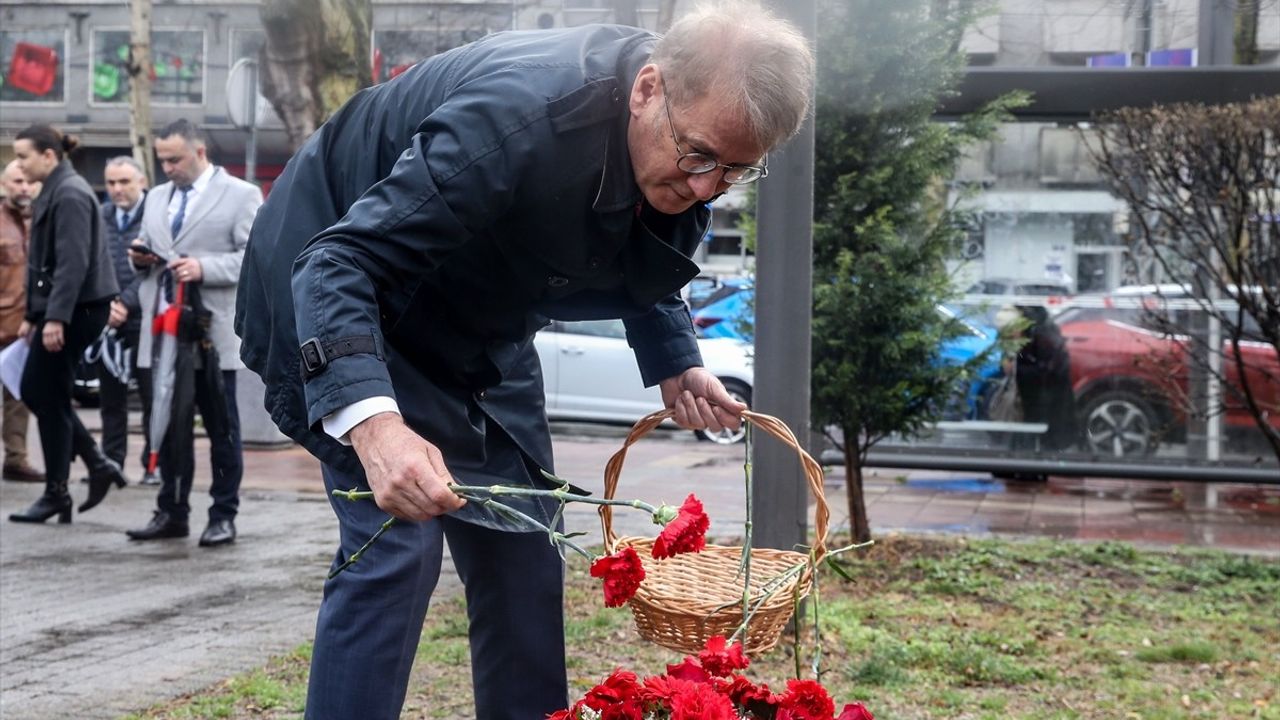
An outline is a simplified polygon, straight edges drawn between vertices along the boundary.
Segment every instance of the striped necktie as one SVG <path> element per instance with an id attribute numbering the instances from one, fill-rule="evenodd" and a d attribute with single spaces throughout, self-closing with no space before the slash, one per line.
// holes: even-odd
<path id="1" fill-rule="evenodd" d="M 178 188 L 181 193 L 180 205 L 171 223 L 171 237 L 176 239 L 182 227 L 184 221 L 188 198 L 191 186 Z"/>

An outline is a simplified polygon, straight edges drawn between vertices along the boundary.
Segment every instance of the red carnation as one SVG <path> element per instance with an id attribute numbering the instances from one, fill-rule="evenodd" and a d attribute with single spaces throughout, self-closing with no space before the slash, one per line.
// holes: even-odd
<path id="1" fill-rule="evenodd" d="M 709 681 L 710 677 L 707 672 L 701 665 L 691 657 L 686 656 L 684 660 L 678 665 L 667 665 L 667 676 L 687 681 L 704 683 Z"/>
<path id="2" fill-rule="evenodd" d="M 861 703 L 852 703 L 846 705 L 836 720 L 874 720 L 872 713 Z"/>
<path id="3" fill-rule="evenodd" d="M 834 702 L 821 684 L 813 680 L 793 680 L 787 682 L 787 691 L 781 699 L 779 717 L 783 717 L 782 711 L 787 711 L 786 717 L 796 720 L 833 720 L 835 711 Z"/>
<path id="4" fill-rule="evenodd" d="M 691 681 L 675 677 L 654 675 L 647 677 L 643 680 L 643 684 L 640 691 L 640 697 L 646 703 L 658 704 L 669 708 L 672 697 L 679 692 L 690 685 L 698 684 Z"/>
<path id="5" fill-rule="evenodd" d="M 591 577 L 603 578 L 603 587 L 606 607 L 620 607 L 633 597 L 645 575 L 644 570 L 638 555 L 632 547 L 626 547 L 617 553 L 597 559 L 590 568 Z"/>
<path id="6" fill-rule="evenodd" d="M 756 685 L 740 674 L 717 680 L 717 686 L 720 692 L 728 697 L 737 706 L 748 713 L 750 717 L 774 717 L 781 696 L 773 694 L 765 683 Z"/>
<path id="7" fill-rule="evenodd" d="M 587 707 L 598 712 L 603 712 L 608 708 L 622 704 L 628 704 L 636 699 L 640 688 L 637 676 L 634 672 L 617 669 L 606 679 L 587 693 L 581 702 Z"/>
<path id="8" fill-rule="evenodd" d="M 722 636 L 714 636 L 707 641 L 704 651 L 699 652 L 699 659 L 703 668 L 710 675 L 720 677 L 727 677 L 735 671 L 747 668 L 750 660 L 744 655 L 742 643 L 737 642 L 727 647 L 727 639 Z"/>
<path id="9" fill-rule="evenodd" d="M 705 546 L 705 535 L 709 527 L 709 519 L 703 509 L 702 503 L 691 493 L 679 509 L 677 517 L 666 525 L 655 541 L 652 552 L 654 558 L 669 558 L 685 552 L 700 552 Z"/>
<path id="10" fill-rule="evenodd" d="M 671 697 L 671 720 L 737 720 L 738 716 L 731 701 L 708 684 L 700 683 L 686 683 Z"/>

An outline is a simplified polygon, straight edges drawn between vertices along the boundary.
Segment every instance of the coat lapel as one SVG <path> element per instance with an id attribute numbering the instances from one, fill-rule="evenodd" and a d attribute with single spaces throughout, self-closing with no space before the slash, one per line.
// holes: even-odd
<path id="1" fill-rule="evenodd" d="M 205 189 L 197 199 L 195 205 L 186 215 L 177 237 L 172 239 L 175 246 L 188 236 L 189 229 L 195 226 L 219 204 L 228 187 L 221 168 L 216 168 Z"/>

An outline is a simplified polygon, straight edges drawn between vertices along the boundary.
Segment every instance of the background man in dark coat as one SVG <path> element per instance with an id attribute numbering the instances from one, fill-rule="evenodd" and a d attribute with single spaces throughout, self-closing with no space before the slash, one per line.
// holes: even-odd
<path id="1" fill-rule="evenodd" d="M 742 409 L 701 363 L 688 312 L 677 293 L 698 271 L 689 258 L 710 221 L 705 204 L 735 183 L 752 182 L 762 174 L 768 150 L 794 133 L 807 109 L 814 62 L 801 35 L 754 4 L 732 3 L 695 11 L 678 22 L 662 40 L 634 27 L 594 26 L 560 31 L 501 33 L 426 60 L 389 83 L 362 91 L 315 134 L 291 161 L 254 223 L 236 311 L 245 362 L 267 382 L 267 406 L 278 425 L 323 460 L 326 488 L 372 487 L 378 504 L 334 502 L 341 527 L 340 563 L 369 538 L 389 513 L 403 519 L 361 562 L 327 583 L 314 645 L 307 718 L 398 718 L 424 616 L 439 573 L 444 537 L 466 588 L 477 718 L 541 718 L 567 703 L 563 640 L 561 560 L 545 538 L 518 533 L 454 496 L 448 482 L 541 484 L 537 468 L 553 469 L 541 375 L 531 336 L 552 319 L 623 318 L 645 383 L 658 384 L 679 425 L 689 428 L 736 426 Z M 525 510 L 550 524 L 549 508 L 532 505 Z"/>
<path id="2" fill-rule="evenodd" d="M 104 169 L 104 178 L 109 198 L 102 208 L 104 232 L 121 289 L 119 296 L 112 301 L 108 325 L 114 328 L 123 347 L 132 350 L 129 370 L 136 378 L 137 358 L 142 315 L 138 290 L 142 279 L 134 271 L 128 256 L 128 247 L 139 234 L 142 222 L 143 201 L 147 188 L 146 173 L 131 156 L 119 156 L 109 159 Z M 128 409 L 128 386 L 107 368 L 107 363 L 100 361 L 96 367 L 100 390 L 100 410 L 102 421 L 102 449 L 107 456 L 123 468 L 127 451 Z M 144 409 L 143 430 L 147 429 L 149 392 L 142 395 Z M 143 476 L 143 484 L 158 484 L 158 479 Z M 144 444 L 141 462 L 145 469 L 147 448 Z"/>

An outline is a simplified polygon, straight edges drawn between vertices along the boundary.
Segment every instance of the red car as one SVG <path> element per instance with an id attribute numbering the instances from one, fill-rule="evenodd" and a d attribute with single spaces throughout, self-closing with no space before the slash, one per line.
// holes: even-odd
<path id="1" fill-rule="evenodd" d="M 1185 439 L 1189 372 L 1188 337 L 1163 333 L 1155 312 L 1135 307 L 1074 307 L 1055 318 L 1065 338 L 1071 361 L 1071 377 L 1088 449 L 1102 456 L 1133 457 L 1150 454 L 1163 442 Z M 1248 340 L 1240 342 L 1240 353 L 1248 381 L 1259 405 L 1269 412 L 1269 423 L 1280 430 L 1280 360 L 1273 345 L 1261 341 L 1261 333 L 1246 320 L 1243 331 Z M 1226 341 L 1222 361 L 1226 384 L 1222 389 L 1223 429 L 1257 432 L 1257 426 L 1240 393 L 1239 373 L 1230 343 Z M 1186 327 L 1187 310 L 1164 311 L 1174 327 Z"/>

